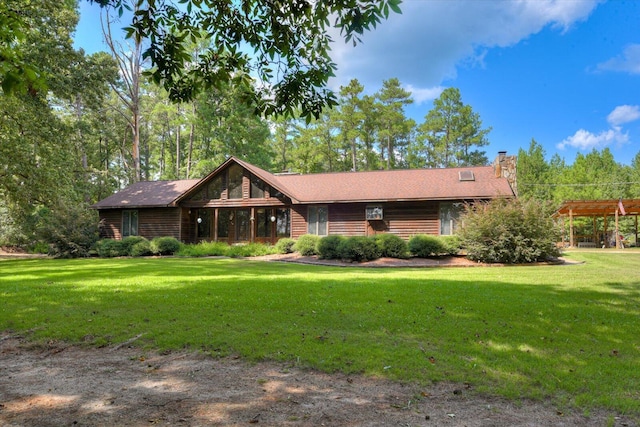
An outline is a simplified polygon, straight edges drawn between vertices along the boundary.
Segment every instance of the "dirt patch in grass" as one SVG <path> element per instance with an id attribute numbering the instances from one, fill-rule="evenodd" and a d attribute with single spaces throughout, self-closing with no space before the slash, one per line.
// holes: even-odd
<path id="1" fill-rule="evenodd" d="M 267 362 L 250 364 L 239 358 L 216 359 L 196 353 L 180 352 L 161 354 L 151 353 L 126 345 L 96 349 L 53 342 L 35 345 L 18 335 L 0 334 L 0 426 L 112 426 L 180 425 L 185 426 L 243 426 L 247 425 L 278 426 L 563 426 L 633 426 L 638 421 L 602 412 L 591 412 L 589 416 L 557 408 L 547 402 L 513 401 L 479 395 L 471 385 L 442 383 L 426 387 L 357 375 L 327 374 L 290 365 Z"/>
<path id="2" fill-rule="evenodd" d="M 10 246 L 0 246 L 0 259 L 7 259 L 30 258 L 46 258 L 48 255 L 40 254 L 30 254 L 25 250 L 21 248 Z"/>

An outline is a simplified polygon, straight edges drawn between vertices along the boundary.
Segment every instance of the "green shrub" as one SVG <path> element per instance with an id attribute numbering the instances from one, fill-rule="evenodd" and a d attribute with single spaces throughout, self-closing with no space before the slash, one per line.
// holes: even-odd
<path id="1" fill-rule="evenodd" d="M 460 238 L 456 235 L 447 235 L 443 236 L 439 236 L 440 240 L 442 244 L 442 255 L 448 255 L 453 256 L 458 255 L 461 251 L 461 242 Z"/>
<path id="2" fill-rule="evenodd" d="M 50 250 L 50 248 L 48 244 L 44 242 L 36 242 L 35 244 L 31 245 L 28 249 L 29 253 L 40 254 L 49 254 Z"/>
<path id="3" fill-rule="evenodd" d="M 127 255 L 131 255 L 132 257 L 131 251 L 132 247 L 136 244 L 145 241 L 147 241 L 147 239 L 141 236 L 129 236 L 122 239 L 122 243 L 125 248 Z"/>
<path id="4" fill-rule="evenodd" d="M 95 244 L 95 249 L 99 257 L 107 258 L 114 257 L 128 256 L 128 245 L 121 240 L 109 239 L 102 239 Z"/>
<path id="5" fill-rule="evenodd" d="M 317 244 L 317 252 L 320 258 L 327 259 L 340 259 L 341 255 L 339 249 L 340 244 L 345 238 L 340 235 L 330 235 L 321 238 Z"/>
<path id="6" fill-rule="evenodd" d="M 98 215 L 81 204 L 72 204 L 66 205 L 61 203 L 51 209 L 43 207 L 37 208 L 31 217 L 31 223 L 33 227 L 33 234 L 41 249 L 47 244 L 49 255 L 59 258 L 72 258 L 89 256 L 92 247 L 98 239 Z"/>
<path id="7" fill-rule="evenodd" d="M 396 235 L 383 233 L 384 234 L 378 234 L 373 237 L 380 251 L 380 257 L 403 258 L 407 258 L 407 243 L 403 239 Z"/>
<path id="8" fill-rule="evenodd" d="M 290 238 L 283 238 L 279 240 L 278 240 L 275 246 L 277 253 L 284 254 L 294 253 L 295 240 Z"/>
<path id="9" fill-rule="evenodd" d="M 172 255 L 176 253 L 180 250 L 181 244 L 176 238 L 172 237 L 156 237 L 151 242 L 151 249 L 154 254 L 161 255 Z"/>
<path id="10" fill-rule="evenodd" d="M 227 256 L 232 257 L 249 257 L 262 256 L 272 254 L 275 252 L 275 248 L 270 245 L 259 243 L 248 243 L 250 244 L 245 244 L 230 246 L 228 247 Z"/>
<path id="11" fill-rule="evenodd" d="M 148 240 L 144 239 L 136 243 L 131 247 L 129 251 L 129 255 L 133 257 L 138 257 L 154 255 L 151 249 L 151 244 Z"/>
<path id="12" fill-rule="evenodd" d="M 368 261 L 376 259 L 380 257 L 380 251 L 375 241 L 371 238 L 363 236 L 352 236 L 347 238 L 346 238 L 339 244 L 338 249 L 342 259 L 360 262 Z"/>
<path id="13" fill-rule="evenodd" d="M 317 245 L 320 239 L 320 237 L 316 235 L 307 234 L 299 237 L 294 246 L 295 251 L 304 256 L 311 256 L 317 254 Z"/>
<path id="14" fill-rule="evenodd" d="M 226 256 L 230 248 L 228 244 L 224 242 L 208 242 L 204 241 L 196 244 L 189 244 L 181 245 L 180 250 L 175 254 L 179 256 L 190 257 L 222 256 Z"/>
<path id="15" fill-rule="evenodd" d="M 414 256 L 424 258 L 440 255 L 444 252 L 444 247 L 442 241 L 438 236 L 422 234 L 411 236 L 408 245 L 408 249 Z"/>
<path id="16" fill-rule="evenodd" d="M 463 224 L 458 233 L 469 258 L 476 261 L 492 263 L 528 263 L 547 260 L 559 256 L 559 250 L 555 244 L 559 239 L 559 231 L 552 218 L 553 207 L 533 200 L 526 201 L 497 199 L 490 202 L 480 203 L 468 208 L 461 219 Z"/>

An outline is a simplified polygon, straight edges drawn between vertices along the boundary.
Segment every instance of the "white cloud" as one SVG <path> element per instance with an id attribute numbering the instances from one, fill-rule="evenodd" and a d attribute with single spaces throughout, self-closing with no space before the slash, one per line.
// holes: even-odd
<path id="1" fill-rule="evenodd" d="M 628 133 L 622 133 L 621 127 L 614 127 L 614 128 L 595 134 L 583 129 L 578 130 L 574 135 L 567 138 L 557 145 L 558 149 L 563 150 L 568 146 L 585 151 L 597 148 L 602 148 L 613 143 L 618 143 L 620 144 L 628 142 Z"/>
<path id="2" fill-rule="evenodd" d="M 417 104 L 421 104 L 428 101 L 431 101 L 439 97 L 445 88 L 441 86 L 438 86 L 430 88 L 417 88 L 410 84 L 405 86 L 405 90 L 411 92 L 413 100 Z"/>
<path id="3" fill-rule="evenodd" d="M 640 106 L 622 105 L 616 107 L 607 117 L 607 122 L 611 125 L 611 129 L 596 134 L 583 129 L 578 130 L 575 134 L 565 139 L 556 145 L 561 151 L 567 147 L 571 147 L 586 151 L 595 148 L 602 148 L 614 143 L 621 144 L 627 143 L 629 140 L 628 132 L 623 133 L 622 129 L 620 125 L 640 119 Z"/>
<path id="4" fill-rule="evenodd" d="M 607 117 L 607 121 L 613 126 L 617 126 L 638 120 L 640 117 L 640 107 L 636 105 L 635 106 L 627 105 L 623 105 L 615 108 Z"/>
<path id="5" fill-rule="evenodd" d="M 599 71 L 610 71 L 625 72 L 633 74 L 640 74 L 640 44 L 632 44 L 625 48 L 622 54 L 597 65 L 596 69 Z"/>
<path id="6" fill-rule="evenodd" d="M 446 1 L 406 1 L 401 4 L 402 15 L 393 14 L 376 28 L 362 37 L 363 43 L 354 48 L 351 43 L 345 44 L 337 33 L 333 33 L 332 57 L 338 66 L 337 77 L 333 79 L 332 86 L 338 87 L 345 84 L 352 78 L 357 78 L 368 91 L 376 91 L 381 85 L 383 80 L 396 77 L 404 84 L 416 87 L 437 87 L 446 80 L 456 78 L 458 66 L 484 66 L 484 56 L 490 48 L 512 46 L 549 26 L 565 31 L 578 21 L 585 20 L 598 4 L 600 0 L 524 0 L 502 1 L 450 0 Z"/>

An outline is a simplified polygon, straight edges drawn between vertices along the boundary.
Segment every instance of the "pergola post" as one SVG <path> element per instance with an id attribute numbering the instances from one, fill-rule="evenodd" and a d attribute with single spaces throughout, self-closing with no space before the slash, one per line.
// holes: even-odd
<path id="1" fill-rule="evenodd" d="M 573 219 L 579 217 L 589 217 L 593 218 L 593 227 L 594 241 L 598 232 L 598 227 L 597 218 L 603 216 L 604 227 L 603 244 L 596 240 L 595 243 L 607 248 L 612 247 L 620 249 L 623 245 L 619 239 L 621 222 L 620 217 L 624 211 L 626 216 L 634 216 L 636 244 L 640 244 L 638 241 L 638 227 L 640 211 L 640 198 L 635 199 L 617 199 L 595 200 L 569 200 L 564 202 L 556 211 L 553 215 L 554 218 L 563 218 L 563 228 L 566 234 L 565 218 L 569 216 L 569 247 L 575 247 L 581 243 L 576 241 L 575 229 Z M 612 236 L 614 236 L 614 242 L 610 241 Z M 611 224 L 613 218 L 615 224 Z M 611 229 L 611 235 L 609 235 L 609 229 Z M 563 233 L 563 243 L 565 238 Z"/>
<path id="2" fill-rule="evenodd" d="M 622 243 L 619 238 L 619 209 L 620 208 L 616 207 L 615 212 L 615 243 L 616 241 L 615 248 L 620 250 Z"/>

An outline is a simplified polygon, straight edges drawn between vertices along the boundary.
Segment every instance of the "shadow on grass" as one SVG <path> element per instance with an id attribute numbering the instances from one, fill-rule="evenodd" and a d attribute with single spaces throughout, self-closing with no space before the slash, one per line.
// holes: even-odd
<path id="1" fill-rule="evenodd" d="M 194 349 L 216 356 L 240 355 L 250 360 L 273 360 L 297 363 L 329 372 L 364 373 L 424 384 L 442 381 L 472 384 L 479 391 L 515 398 L 549 398 L 561 404 L 587 408 L 601 407 L 639 414 L 640 352 L 636 336 L 640 326 L 640 281 L 623 277 L 603 283 L 596 276 L 599 266 L 520 268 L 499 269 L 385 270 L 345 269 L 220 259 L 168 259 L 66 261 L 22 261 L 14 278 L 0 277 L 0 291 L 5 305 L 0 311 L 0 329 L 27 330 L 35 328 L 34 338 L 90 343 L 96 346 L 110 346 L 142 334 L 137 344 L 163 350 Z"/>

